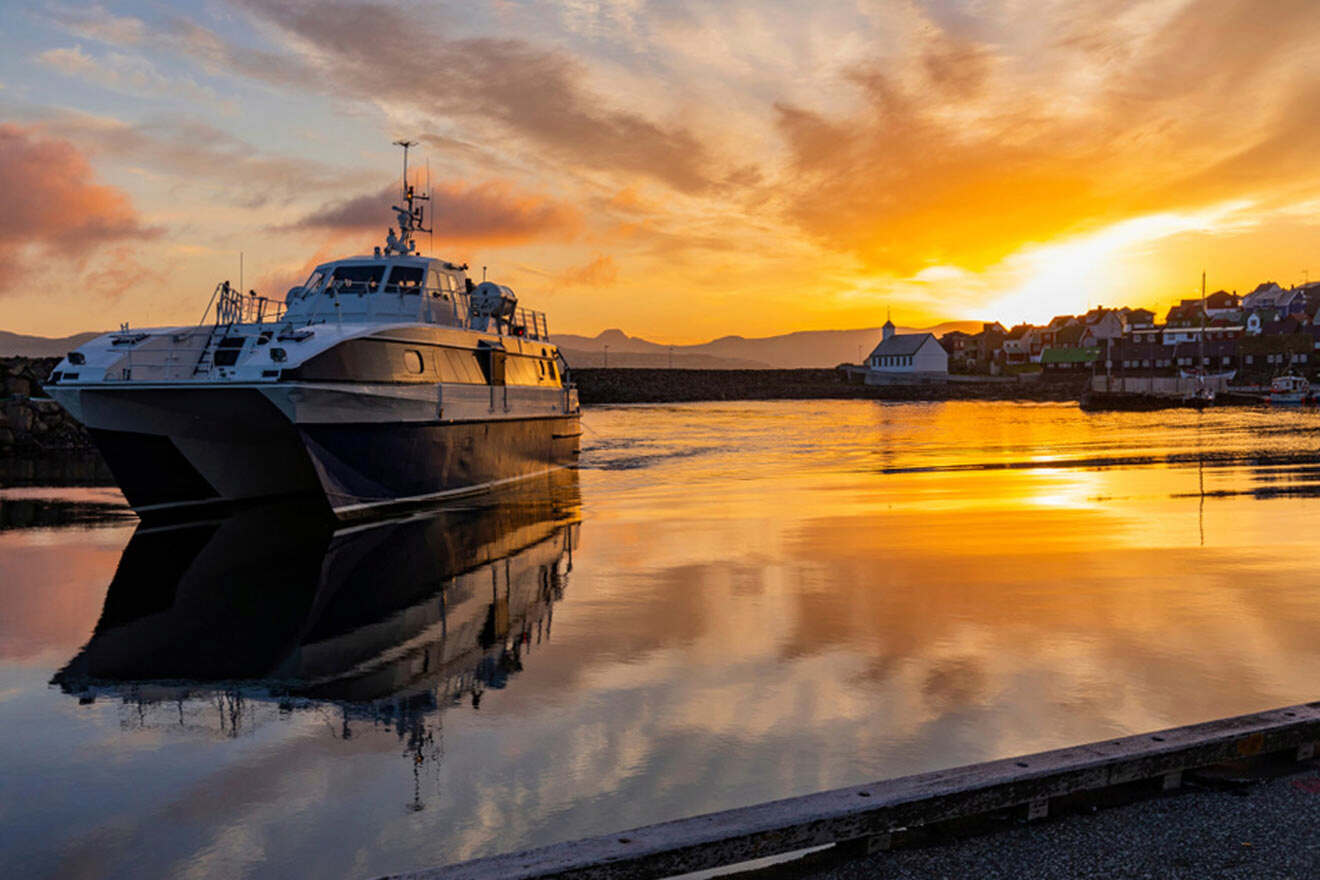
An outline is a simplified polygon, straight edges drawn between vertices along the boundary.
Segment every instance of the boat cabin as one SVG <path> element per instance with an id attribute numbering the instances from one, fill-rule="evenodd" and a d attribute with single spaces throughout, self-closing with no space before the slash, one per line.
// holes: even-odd
<path id="1" fill-rule="evenodd" d="M 466 267 L 437 259 L 412 255 L 378 255 L 343 259 L 318 265 L 304 284 L 290 289 L 286 294 L 284 320 L 294 324 L 331 321 L 362 322 L 417 322 L 540 339 L 549 338 L 544 314 L 517 307 L 517 296 L 507 287 L 489 282 L 474 284 L 464 271 Z"/>

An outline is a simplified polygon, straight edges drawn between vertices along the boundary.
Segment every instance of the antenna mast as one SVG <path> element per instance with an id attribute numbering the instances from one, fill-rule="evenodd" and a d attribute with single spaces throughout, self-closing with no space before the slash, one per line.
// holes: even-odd
<path id="1" fill-rule="evenodd" d="M 414 254 L 417 248 L 414 236 L 416 232 L 432 233 L 424 224 L 424 206 L 414 203 L 430 201 L 429 195 L 417 195 L 407 179 L 408 161 L 408 151 L 417 142 L 406 140 L 399 140 L 392 143 L 403 148 L 403 167 L 402 194 L 406 207 L 392 206 L 398 220 L 399 232 L 395 235 L 393 228 L 389 230 L 385 252 L 406 255 Z"/>

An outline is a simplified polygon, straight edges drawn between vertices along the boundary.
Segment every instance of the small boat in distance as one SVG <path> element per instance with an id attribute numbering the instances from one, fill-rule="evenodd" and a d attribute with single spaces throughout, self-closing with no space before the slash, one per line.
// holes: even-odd
<path id="1" fill-rule="evenodd" d="M 1311 392 L 1309 381 L 1304 377 L 1292 374 L 1286 374 L 1273 378 L 1268 399 L 1271 404 L 1288 405 L 1313 404 L 1315 399 Z"/>
<path id="2" fill-rule="evenodd" d="M 372 254 L 323 262 L 280 303 L 220 283 L 200 325 L 121 330 L 101 336 L 73 351 L 53 369 L 46 391 L 88 429 L 131 506 L 141 515 L 193 515 L 210 506 L 278 497 L 319 496 L 341 517 L 405 502 L 424 502 L 475 492 L 570 464 L 577 457 L 581 430 L 577 393 L 542 313 L 525 309 L 509 287 L 467 277 L 467 266 L 420 255 L 414 235 L 424 229 L 424 196 L 407 183 L 408 141 L 397 142 L 405 151 L 402 205 L 393 207 L 399 225 Z"/>

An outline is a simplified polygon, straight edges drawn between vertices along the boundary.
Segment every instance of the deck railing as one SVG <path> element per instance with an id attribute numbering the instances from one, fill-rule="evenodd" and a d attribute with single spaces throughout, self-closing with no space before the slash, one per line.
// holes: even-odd
<path id="1" fill-rule="evenodd" d="M 549 339 L 548 326 L 545 313 L 520 307 L 515 310 L 514 319 L 510 322 L 512 335 L 520 335 L 543 341 Z"/>
<path id="2" fill-rule="evenodd" d="M 285 303 L 249 291 L 246 295 L 230 285 L 227 280 L 217 285 L 207 309 L 208 315 L 214 305 L 215 325 L 256 324 L 280 321 L 285 310 Z M 202 323 L 206 323 L 204 314 Z"/>

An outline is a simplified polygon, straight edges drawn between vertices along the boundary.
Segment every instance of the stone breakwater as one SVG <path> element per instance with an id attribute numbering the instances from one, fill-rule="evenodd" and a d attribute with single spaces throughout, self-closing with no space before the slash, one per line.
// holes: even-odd
<path id="1" fill-rule="evenodd" d="M 1086 378 L 1045 381 L 959 382 L 869 386 L 849 379 L 843 372 L 833 369 L 736 370 L 662 369 L 626 368 L 612 369 L 582 368 L 573 370 L 570 377 L 577 383 L 581 404 L 660 403 L 735 400 L 800 399 L 865 399 L 902 401 L 982 400 L 1077 401 L 1085 390 Z"/>
<path id="2" fill-rule="evenodd" d="M 834 369 L 741 370 L 632 368 L 585 368 L 572 371 L 583 405 L 603 404 L 786 399 L 868 399 L 902 401 L 976 400 L 1077 401 L 1085 389 L 1086 379 L 1021 382 L 957 382 L 910 385 L 867 386 Z M 10 357 L 0 360 L 0 457 L 23 457 L 91 450 L 92 446 L 84 429 L 42 391 L 42 385 L 59 359 Z"/>
<path id="3" fill-rule="evenodd" d="M 60 359 L 54 358 L 0 357 L 0 456 L 29 456 L 72 451 L 85 452 L 91 448 L 90 440 L 85 430 L 54 401 L 44 395 L 42 384 Z"/>

